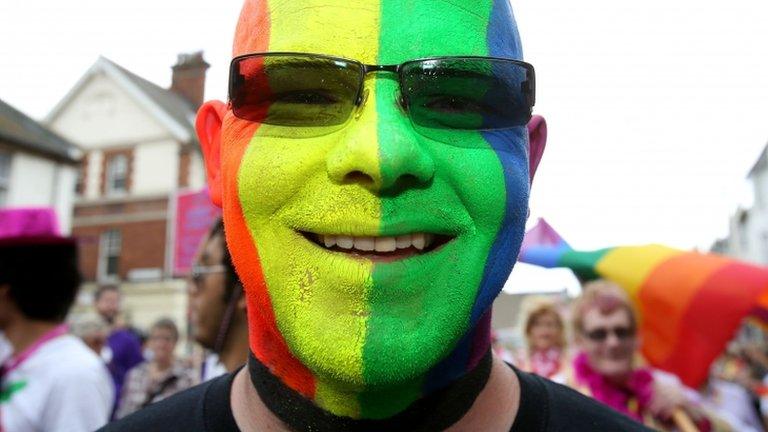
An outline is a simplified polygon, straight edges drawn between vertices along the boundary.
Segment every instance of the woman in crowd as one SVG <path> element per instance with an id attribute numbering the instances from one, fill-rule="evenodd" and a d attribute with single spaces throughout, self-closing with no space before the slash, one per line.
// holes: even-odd
<path id="1" fill-rule="evenodd" d="M 527 315 L 523 326 L 527 345 L 527 350 L 520 355 L 516 356 L 515 363 L 519 368 L 528 371 L 560 383 L 565 383 L 567 376 L 567 368 L 568 364 L 565 351 L 566 346 L 564 325 L 562 317 L 554 304 L 546 300 L 536 300 Z"/>
<path id="2" fill-rule="evenodd" d="M 637 320 L 632 305 L 619 287 L 607 281 L 597 281 L 585 285 L 583 295 L 575 302 L 573 310 L 573 323 L 575 339 L 580 351 L 573 361 L 572 387 L 653 428 L 673 430 L 682 423 L 693 423 L 699 431 L 724 430 L 730 429 L 713 417 L 705 414 L 703 410 L 686 396 L 682 384 L 673 377 L 638 365 L 639 340 L 637 334 Z"/>
<path id="3" fill-rule="evenodd" d="M 174 350 L 179 338 L 178 329 L 172 320 L 165 318 L 159 320 L 151 327 L 147 343 L 152 355 L 150 361 L 142 363 L 129 371 L 123 389 L 117 414 L 117 418 L 121 418 L 150 404 L 156 402 L 194 385 L 196 381 L 194 372 L 181 360 L 175 357 Z"/>

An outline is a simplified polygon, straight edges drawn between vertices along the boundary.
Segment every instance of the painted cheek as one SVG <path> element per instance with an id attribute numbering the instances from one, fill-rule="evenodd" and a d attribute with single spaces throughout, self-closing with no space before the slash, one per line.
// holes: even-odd
<path id="1" fill-rule="evenodd" d="M 373 177 L 379 176 L 375 131 L 375 110 L 364 113 L 345 129 L 325 135 L 306 138 L 287 137 L 288 129 L 263 124 L 245 152 L 240 169 L 239 196 L 248 229 L 258 248 L 269 298 L 278 328 L 294 355 L 317 376 L 316 401 L 332 411 L 356 415 L 354 407 L 334 405 L 348 399 L 327 392 L 326 379 L 331 376 L 336 380 L 341 379 L 359 386 L 363 385 L 361 356 L 368 313 L 367 297 L 372 284 L 372 263 L 366 260 L 350 259 L 318 247 L 300 233 L 338 233 L 364 231 L 374 234 L 378 231 L 380 219 L 380 202 L 363 183 L 342 181 L 350 172 L 364 172 Z M 336 169 L 337 179 L 331 174 Z"/>

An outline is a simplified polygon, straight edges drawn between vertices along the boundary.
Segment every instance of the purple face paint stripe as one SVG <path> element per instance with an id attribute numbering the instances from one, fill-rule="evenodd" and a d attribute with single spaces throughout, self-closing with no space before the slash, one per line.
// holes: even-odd
<path id="1" fill-rule="evenodd" d="M 477 324 L 474 333 L 472 349 L 471 355 L 470 355 L 467 369 L 470 370 L 475 369 L 487 352 L 490 347 L 490 341 L 488 337 L 491 331 L 491 311 L 489 308 Z"/>

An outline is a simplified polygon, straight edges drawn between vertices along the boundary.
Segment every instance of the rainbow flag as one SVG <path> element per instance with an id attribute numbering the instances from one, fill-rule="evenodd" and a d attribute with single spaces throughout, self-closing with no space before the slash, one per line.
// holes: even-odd
<path id="1" fill-rule="evenodd" d="M 586 252 L 560 246 L 530 244 L 520 252 L 520 261 L 549 268 L 558 267 L 570 268 L 582 280 L 602 278 L 615 282 L 628 293 L 638 313 L 643 355 L 651 365 L 675 374 L 687 385 L 695 388 L 707 377 L 711 363 L 720 355 L 728 341 L 732 339 L 742 320 L 758 311 L 761 299 L 768 306 L 768 269 L 711 254 L 684 251 L 660 245 L 616 247 Z"/>

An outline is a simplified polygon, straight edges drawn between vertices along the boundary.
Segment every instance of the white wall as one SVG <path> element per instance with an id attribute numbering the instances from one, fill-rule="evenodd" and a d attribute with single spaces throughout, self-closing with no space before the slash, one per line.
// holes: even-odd
<path id="1" fill-rule="evenodd" d="M 192 190 L 199 190 L 206 186 L 206 182 L 204 166 L 204 162 L 202 156 L 198 151 L 194 151 L 191 158 L 189 176 L 189 188 Z"/>
<path id="2" fill-rule="evenodd" d="M 768 171 L 762 170 L 755 173 L 751 179 L 753 187 L 754 195 L 754 202 L 757 207 L 768 208 Z"/>
<path id="3" fill-rule="evenodd" d="M 134 152 L 131 196 L 141 195 L 166 194 L 176 189 L 178 183 L 179 167 L 179 144 L 171 140 L 142 144 L 135 147 Z"/>
<path id="4" fill-rule="evenodd" d="M 74 203 L 74 191 L 77 172 L 75 166 L 66 165 L 35 155 L 19 152 L 12 153 L 10 184 L 7 206 L 12 207 L 24 207 L 31 206 L 52 207 L 56 210 L 61 230 L 64 234 L 68 234 L 71 229 L 72 210 Z"/>
<path id="5" fill-rule="evenodd" d="M 78 166 L 64 165 L 58 165 L 54 194 L 55 194 L 53 205 L 57 212 L 61 229 L 64 234 L 70 234 L 72 221 L 75 195 L 75 190 L 78 172 Z"/>
<path id="6" fill-rule="evenodd" d="M 99 150 L 94 150 L 89 153 L 88 158 L 88 163 L 84 195 L 86 199 L 96 199 L 100 197 L 101 191 L 101 180 L 103 165 L 103 153 Z"/>
<path id="7" fill-rule="evenodd" d="M 64 110 L 50 122 L 50 128 L 87 150 L 129 145 L 145 141 L 151 141 L 170 136 L 169 132 L 125 91 L 104 74 L 96 74 L 87 82 Z"/>

